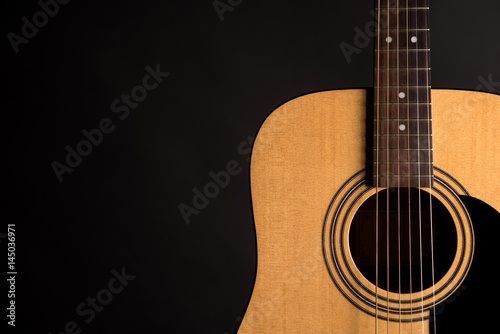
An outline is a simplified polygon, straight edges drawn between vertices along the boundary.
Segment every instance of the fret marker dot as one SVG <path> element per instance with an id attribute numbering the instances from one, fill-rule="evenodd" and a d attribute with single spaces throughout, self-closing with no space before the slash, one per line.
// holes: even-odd
<path id="1" fill-rule="evenodd" d="M 411 42 L 414 43 L 416 43 L 418 39 L 416 38 L 418 37 L 414 36 L 411 38 Z"/>
<path id="2" fill-rule="evenodd" d="M 405 95 L 406 96 L 404 92 L 400 92 L 399 94 L 399 98 L 403 99 L 404 97 L 405 99 Z"/>
<path id="3" fill-rule="evenodd" d="M 407 127 L 403 124 L 400 124 L 399 127 L 400 131 L 404 131 L 406 128 Z"/>
<path id="4" fill-rule="evenodd" d="M 386 38 L 386 42 L 389 43 L 391 43 L 393 39 L 392 40 L 392 36 L 391 38 L 390 36 Z"/>

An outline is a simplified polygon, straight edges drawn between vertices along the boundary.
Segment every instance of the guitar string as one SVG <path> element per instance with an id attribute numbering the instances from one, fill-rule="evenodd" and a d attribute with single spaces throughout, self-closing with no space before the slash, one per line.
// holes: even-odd
<path id="1" fill-rule="evenodd" d="M 408 190 L 408 226 L 409 234 L 408 232 L 409 250 L 409 281 L 410 289 L 409 287 L 410 301 L 410 310 L 414 309 L 413 308 L 413 301 L 412 294 L 413 290 L 412 281 L 412 237 L 411 214 L 411 182 L 410 177 L 407 184 Z M 406 84 L 407 96 L 409 96 L 409 58 L 410 60 L 409 53 L 409 4 L 408 0 L 406 0 L 406 59 L 406 68 Z M 406 108 L 407 114 L 407 123 L 408 127 L 407 136 L 407 144 L 408 148 L 407 153 L 407 161 L 410 162 L 410 132 L 409 128 L 410 120 L 410 109 L 409 98 L 407 98 Z M 413 323 L 414 322 L 410 321 L 410 333 L 413 333 Z M 411 174 L 410 163 L 408 167 L 409 174 Z"/>
<path id="2" fill-rule="evenodd" d="M 417 174 L 418 180 L 418 196 L 419 208 L 418 212 L 419 218 L 419 245 L 420 253 L 419 251 L 420 271 L 420 285 L 421 307 L 421 325 L 422 333 L 424 333 L 424 311 L 423 288 L 423 254 L 422 250 L 423 246 L 422 237 L 422 212 L 421 189 L 421 183 L 420 144 L 420 137 L 417 140 L 417 159 L 418 163 L 417 166 L 418 170 Z M 417 128 L 417 132 L 420 136 L 420 114 L 419 78 L 418 74 L 419 66 L 418 52 L 416 48 L 415 53 L 416 67 L 417 71 L 416 80 L 416 90 Z M 418 29 L 418 14 L 419 10 L 415 10 L 415 29 Z"/>
<path id="3" fill-rule="evenodd" d="M 402 314 L 401 291 L 401 204 L 400 177 L 401 173 L 400 164 L 400 131 L 397 132 L 398 136 L 397 138 L 398 144 L 397 146 L 398 156 L 397 168 L 398 172 L 398 182 L 397 186 L 398 200 L 397 206 L 398 216 L 398 286 L 399 308 L 399 333 L 401 334 L 402 326 Z M 397 52 L 397 81 L 398 91 L 400 88 L 400 51 L 399 53 L 400 45 L 400 20 L 399 18 L 400 14 L 399 1 L 397 1 L 397 13 L 396 34 L 397 44 L 396 42 Z M 397 124 L 401 124 L 400 117 L 400 108 L 399 99 L 396 97 L 398 103 L 397 106 Z M 407 94 L 408 97 L 408 91 Z"/>
<path id="4" fill-rule="evenodd" d="M 379 196 L 379 142 L 380 138 L 379 134 L 380 122 L 380 30 L 381 0 L 378 0 L 377 5 L 377 27 L 378 31 L 377 46 L 377 86 L 376 84 L 377 96 L 376 110 L 377 114 L 377 130 L 376 128 L 377 135 L 375 139 L 376 141 L 376 165 L 374 169 L 376 177 L 375 183 L 376 191 L 376 210 L 375 214 L 376 224 L 376 240 L 375 244 L 376 249 L 375 280 L 376 281 L 375 288 L 375 333 L 378 334 L 378 296 L 379 264 L 379 216 L 378 212 Z"/>
<path id="5" fill-rule="evenodd" d="M 437 333 L 436 313 L 435 284 L 435 274 L 434 251 L 434 243 L 433 220 L 432 191 L 432 180 L 433 166 L 430 162 L 428 167 L 429 167 L 428 173 L 429 177 L 429 183 L 430 187 L 429 192 L 429 210 L 430 232 L 431 260 L 432 289 L 433 305 L 433 319 L 434 333 Z M 426 75 L 427 87 L 426 91 L 427 97 L 427 132 L 429 136 L 431 133 L 431 104 L 430 88 L 431 84 L 429 71 L 426 71 Z M 430 32 L 425 33 L 425 48 L 430 50 L 430 37 L 429 39 Z M 428 28 L 430 27 L 429 20 L 429 13 L 427 12 L 425 16 L 425 27 Z M 429 154 L 429 162 L 433 160 L 431 155 L 432 153 L 431 148 L 431 142 L 428 136 Z M 430 69 L 430 54 L 427 54 L 426 61 L 426 67 Z"/>
<path id="6" fill-rule="evenodd" d="M 390 161 L 389 159 L 390 155 L 388 150 L 386 156 L 387 165 L 386 172 L 386 287 L 387 309 L 387 320 L 386 324 L 387 334 L 389 334 L 390 323 L 389 320 L 390 310 L 389 299 L 390 261 L 390 238 L 389 240 L 390 232 L 390 220 L 389 209 L 390 211 L 389 203 L 390 183 L 391 179 L 390 174 Z M 390 101 L 390 52 L 390 40 L 386 36 L 386 67 L 387 71 L 386 80 L 386 99 L 387 105 L 386 110 L 387 114 L 386 129 L 388 135 L 390 131 L 389 121 Z M 390 0 L 387 0 L 387 36 L 390 28 Z M 389 136 L 386 136 L 386 147 L 389 148 Z"/>

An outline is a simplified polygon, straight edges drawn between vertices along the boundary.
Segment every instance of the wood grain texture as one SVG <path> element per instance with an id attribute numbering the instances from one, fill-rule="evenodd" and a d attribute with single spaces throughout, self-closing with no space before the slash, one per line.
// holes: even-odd
<path id="1" fill-rule="evenodd" d="M 359 310 L 344 297 L 333 282 L 326 268 L 322 247 L 322 230 L 326 212 L 333 196 L 347 179 L 366 166 L 366 142 L 367 92 L 363 90 L 342 90 L 316 93 L 300 97 L 281 106 L 268 117 L 259 131 L 252 154 L 251 167 L 251 188 L 257 240 L 258 262 L 255 285 L 249 305 L 238 333 L 330 333 L 363 334 L 375 332 L 375 321 L 373 317 Z M 465 91 L 433 90 L 434 164 L 456 178 L 471 195 L 488 203 L 496 209 L 500 209 L 500 158 L 499 151 L 500 97 L 492 94 Z M 415 331 L 428 333 L 429 322 L 402 323 L 402 333 L 410 333 L 411 325 Z M 387 333 L 387 322 L 378 321 L 379 333 Z M 399 323 L 390 322 L 390 332 L 399 332 Z"/>

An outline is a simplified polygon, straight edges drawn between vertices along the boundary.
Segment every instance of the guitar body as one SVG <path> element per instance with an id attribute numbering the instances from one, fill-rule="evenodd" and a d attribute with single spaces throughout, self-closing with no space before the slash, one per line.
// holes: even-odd
<path id="1" fill-rule="evenodd" d="M 364 90 L 340 90 L 314 93 L 291 100 L 269 115 L 260 129 L 253 148 L 251 163 L 251 189 L 257 242 L 258 262 L 254 290 L 238 333 L 288 333 L 329 333 L 358 334 L 375 333 L 377 325 L 379 333 L 430 333 L 434 331 L 432 312 L 437 314 L 437 329 L 450 334 L 451 321 L 461 319 L 455 333 L 469 333 L 464 328 L 475 320 L 471 315 L 488 314 L 485 309 L 492 301 L 488 290 L 494 286 L 493 280 L 483 277 L 489 284 L 468 281 L 467 274 L 475 281 L 492 267 L 485 269 L 476 264 L 488 265 L 489 249 L 494 250 L 494 244 L 486 244 L 498 228 L 498 212 L 500 208 L 500 156 L 499 152 L 500 96 L 477 92 L 432 89 L 434 165 L 436 169 L 433 195 L 443 202 L 457 223 L 457 256 L 462 253 L 462 262 L 454 260 L 449 271 L 435 286 L 434 308 L 422 304 L 422 313 L 414 310 L 398 322 L 398 301 L 389 317 L 382 306 L 374 306 L 369 281 L 353 266 L 347 235 L 352 217 L 356 210 L 375 191 L 369 184 L 367 151 L 374 145 L 369 142 L 369 93 Z M 475 210 L 480 212 L 469 212 L 468 196 L 479 199 Z M 343 224 L 346 230 L 335 237 L 336 226 Z M 418 307 L 418 293 L 414 293 L 413 305 Z M 335 254 L 343 254 L 344 260 L 335 258 Z M 469 219 L 474 227 L 473 232 L 468 223 Z M 341 208 L 351 208 L 344 214 Z M 339 240 L 344 242 L 344 246 L 338 246 Z"/>

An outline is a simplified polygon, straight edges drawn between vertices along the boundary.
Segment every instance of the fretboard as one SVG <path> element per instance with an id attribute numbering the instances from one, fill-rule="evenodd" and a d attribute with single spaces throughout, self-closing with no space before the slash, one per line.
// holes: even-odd
<path id="1" fill-rule="evenodd" d="M 380 187 L 431 187 L 433 180 L 433 160 L 431 115 L 429 13 L 429 0 L 376 0 L 376 25 L 374 45 L 375 52 L 374 77 L 374 136 L 373 171 L 374 183 Z"/>

